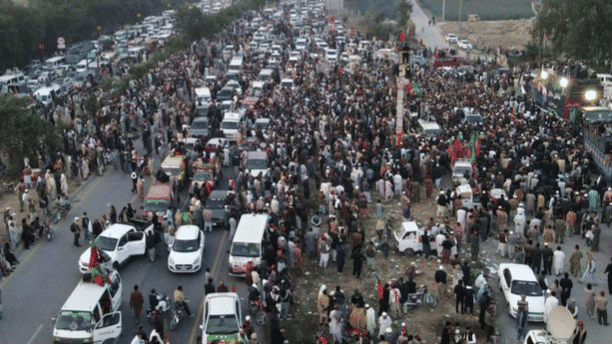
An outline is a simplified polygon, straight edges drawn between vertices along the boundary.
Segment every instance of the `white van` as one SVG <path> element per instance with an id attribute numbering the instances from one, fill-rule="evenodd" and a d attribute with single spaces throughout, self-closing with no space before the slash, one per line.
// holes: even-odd
<path id="1" fill-rule="evenodd" d="M 50 86 L 46 86 L 42 87 L 34 92 L 35 99 L 42 103 L 45 107 L 51 104 L 56 97 L 60 96 L 61 92 L 61 87 L 56 84 L 51 84 Z"/>
<path id="2" fill-rule="evenodd" d="M 19 74 L 7 74 L 0 76 L 0 92 L 6 92 L 8 88 L 8 86 L 13 85 L 21 84 L 26 82 L 25 77 L 22 73 L 17 73 Z"/>
<path id="3" fill-rule="evenodd" d="M 251 96 L 258 97 L 262 97 L 263 95 L 265 84 L 263 81 L 253 81 L 252 86 L 251 92 Z"/>
<path id="4" fill-rule="evenodd" d="M 57 71 L 62 70 L 62 65 L 66 65 L 66 61 L 65 57 L 61 56 L 56 56 L 58 57 L 53 57 L 46 60 L 43 66 L 44 69 L 50 71 L 55 71 L 58 73 L 61 73 Z"/>
<path id="5" fill-rule="evenodd" d="M 229 261 L 229 274 L 233 276 L 244 276 L 246 267 L 248 262 L 252 262 L 254 266 L 258 266 L 262 259 L 264 238 L 268 228 L 268 214 L 242 214 L 234 236 L 230 250 Z"/>
<path id="6" fill-rule="evenodd" d="M 111 282 L 101 286 L 94 282 L 91 274 L 85 274 L 66 301 L 57 315 L 53 320 L 54 324 L 52 343 L 115 343 L 122 332 L 122 316 L 120 311 L 122 292 L 122 284 L 121 279 L 117 271 L 112 271 L 109 275 Z"/>
<path id="7" fill-rule="evenodd" d="M 207 87 L 203 87 L 201 88 L 197 88 L 195 89 L 196 99 L 196 109 L 199 108 L 204 108 L 208 107 L 212 100 L 210 89 Z"/>
<path id="8" fill-rule="evenodd" d="M 271 85 L 273 83 L 273 79 L 272 76 L 273 72 L 272 69 L 262 69 L 258 75 L 257 78 L 257 80 L 261 81 L 267 84 L 267 85 Z"/>
<path id="9" fill-rule="evenodd" d="M 416 122 L 418 122 L 418 131 L 424 135 L 433 137 L 438 136 L 441 134 L 441 127 L 435 122 L 430 122 L 420 119 Z"/>
<path id="10" fill-rule="evenodd" d="M 265 173 L 269 166 L 269 162 L 267 152 L 263 151 L 249 151 L 247 154 L 247 159 L 246 166 L 247 170 L 251 176 L 256 177 Z"/>
<path id="11" fill-rule="evenodd" d="M 234 57 L 230 62 L 229 66 L 228 71 L 229 72 L 239 73 L 241 70 L 242 69 L 243 61 L 242 57 Z"/>
<path id="12" fill-rule="evenodd" d="M 241 118 L 240 113 L 236 112 L 226 112 L 220 126 L 222 131 L 226 138 L 230 141 L 236 141 L 237 136 L 240 130 L 241 122 Z"/>

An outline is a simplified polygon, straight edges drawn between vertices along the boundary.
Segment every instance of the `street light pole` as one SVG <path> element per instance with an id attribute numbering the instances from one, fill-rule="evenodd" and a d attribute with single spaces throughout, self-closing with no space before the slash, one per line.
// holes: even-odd
<path id="1" fill-rule="evenodd" d="M 462 34 L 462 21 L 461 17 L 462 13 L 462 4 L 463 0 L 460 0 L 459 15 L 458 23 L 459 21 L 460 34 Z"/>
<path id="2" fill-rule="evenodd" d="M 442 11 L 443 23 L 445 20 L 445 4 L 446 0 L 443 0 L 443 6 Z"/>

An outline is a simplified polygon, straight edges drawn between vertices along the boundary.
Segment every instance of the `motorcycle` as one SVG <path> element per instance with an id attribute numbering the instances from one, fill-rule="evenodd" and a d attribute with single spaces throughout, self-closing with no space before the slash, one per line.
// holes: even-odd
<path id="1" fill-rule="evenodd" d="M 186 311 L 185 311 L 183 306 L 176 306 L 170 323 L 170 330 L 175 330 L 179 323 L 181 319 L 185 318 L 186 314 Z"/>
<path id="2" fill-rule="evenodd" d="M 158 302 L 155 308 L 149 307 L 147 311 L 147 316 L 149 323 L 153 324 L 156 318 L 160 315 L 167 312 L 171 309 L 171 302 L 169 297 L 165 293 L 157 294 L 157 298 Z"/>
<path id="3" fill-rule="evenodd" d="M 62 197 L 61 197 L 59 201 L 59 203 L 57 211 L 54 215 L 51 216 L 52 223 L 57 224 L 62 217 L 66 216 L 72 207 L 72 206 L 69 200 Z"/>
<path id="4" fill-rule="evenodd" d="M 417 291 L 417 292 L 413 294 L 409 294 L 407 301 L 403 305 L 403 309 L 404 313 L 407 313 L 407 310 L 418 307 L 425 301 L 428 304 L 433 308 L 437 305 L 437 301 L 435 297 L 430 293 L 429 293 L 426 285 L 422 285 Z"/>
<path id="5" fill-rule="evenodd" d="M 54 230 L 49 221 L 45 221 L 43 225 L 44 225 L 43 229 L 43 233 L 46 238 L 47 236 L 48 241 L 50 241 L 53 239 L 54 235 Z"/>

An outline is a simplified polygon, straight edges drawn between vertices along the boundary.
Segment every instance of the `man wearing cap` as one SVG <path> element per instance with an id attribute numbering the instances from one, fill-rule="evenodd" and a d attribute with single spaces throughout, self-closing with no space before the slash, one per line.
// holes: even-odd
<path id="1" fill-rule="evenodd" d="M 572 335 L 570 338 L 570 343 L 577 344 L 585 344 L 585 340 L 587 333 L 587 332 L 584 328 L 584 323 L 581 319 L 577 322 L 577 326 Z"/>
<path id="2" fill-rule="evenodd" d="M 496 222 L 497 230 L 500 234 L 504 232 L 505 229 L 506 231 L 508 219 L 508 215 L 503 209 L 501 205 L 499 205 L 496 214 Z"/>
<path id="3" fill-rule="evenodd" d="M 528 304 L 526 300 L 526 294 L 521 294 L 521 300 L 518 301 L 518 309 L 516 319 L 516 325 L 515 327 L 517 331 L 517 342 L 519 343 L 523 342 L 523 341 L 526 336 L 528 332 L 528 325 L 527 321 L 528 317 Z"/>
<path id="4" fill-rule="evenodd" d="M 379 337 L 385 335 L 387 328 L 390 328 L 392 325 L 392 320 L 390 316 L 385 312 L 383 312 L 379 318 L 378 322 L 379 324 Z"/>
<path id="5" fill-rule="evenodd" d="M 607 304 L 608 302 L 606 297 L 605 299 L 605 293 L 602 289 L 601 291 L 600 289 L 599 296 L 595 297 L 595 307 L 596 305 L 598 323 L 601 325 L 608 326 L 607 310 Z"/>
<path id="6" fill-rule="evenodd" d="M 566 223 L 563 217 L 563 214 L 559 214 L 558 218 L 555 222 L 555 234 L 556 242 L 559 243 L 563 244 L 563 242 L 565 234 L 566 226 L 567 228 Z"/>
<path id="7" fill-rule="evenodd" d="M 580 261 L 583 256 L 579 249 L 579 245 L 575 245 L 575 249 L 574 250 L 571 254 L 569 259 L 570 265 L 570 273 L 575 277 L 580 277 L 581 275 L 581 270 Z"/>
<path id="8" fill-rule="evenodd" d="M 437 217 L 442 218 L 446 217 L 447 211 L 448 199 L 444 191 L 440 191 L 440 193 L 436 200 L 437 206 Z M 417 202 L 416 200 L 413 196 L 413 200 L 414 198 L 416 203 Z"/>
<path id="9" fill-rule="evenodd" d="M 368 332 L 369 335 L 375 334 L 374 333 L 376 325 L 376 313 L 374 309 L 368 304 L 365 305 L 366 323 L 366 328 Z"/>

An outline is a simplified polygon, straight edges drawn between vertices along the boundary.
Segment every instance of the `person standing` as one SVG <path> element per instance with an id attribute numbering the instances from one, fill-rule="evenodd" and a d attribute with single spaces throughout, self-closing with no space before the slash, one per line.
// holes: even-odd
<path id="1" fill-rule="evenodd" d="M 559 243 L 563 244 L 566 228 L 566 223 L 563 217 L 563 214 L 559 214 L 559 218 L 555 221 L 555 238 L 557 243 Z"/>
<path id="2" fill-rule="evenodd" d="M 451 323 L 450 321 L 446 321 L 445 326 L 442 331 L 442 333 L 440 343 L 443 344 L 450 344 L 451 338 L 451 333 L 450 331 L 451 327 Z"/>
<path id="3" fill-rule="evenodd" d="M 438 292 L 438 296 L 441 298 L 446 294 L 447 274 L 444 270 L 444 266 L 439 266 L 439 269 L 436 271 L 434 276 L 437 287 Z"/>
<path id="4" fill-rule="evenodd" d="M 81 231 L 80 227 L 78 223 L 79 219 L 77 216 L 74 220 L 70 227 L 71 232 L 74 234 L 74 241 L 73 245 L 80 248 L 79 239 Z"/>
<path id="5" fill-rule="evenodd" d="M 611 296 L 612 294 L 612 263 L 611 263 L 606 266 L 606 268 L 603 274 L 607 274 L 609 293 Z"/>
<path id="6" fill-rule="evenodd" d="M 466 292 L 465 288 L 463 284 L 463 280 L 460 279 L 454 288 L 454 292 L 456 296 L 456 313 L 462 312 L 460 313 L 462 314 L 466 313 L 465 312 L 465 298 Z"/>
<path id="7" fill-rule="evenodd" d="M 378 332 L 379 337 L 385 335 L 386 329 L 391 327 L 392 325 L 392 319 L 388 314 L 387 316 L 387 312 L 383 312 L 379 318 L 378 322 L 379 326 L 379 334 Z"/>
<path id="8" fill-rule="evenodd" d="M 540 274 L 540 270 L 542 259 L 542 252 L 540 248 L 540 243 L 536 243 L 535 247 L 533 248 L 532 255 L 532 263 L 531 267 L 536 275 Z"/>
<path id="9" fill-rule="evenodd" d="M 202 217 L 204 221 L 204 232 L 212 232 L 213 227 L 212 222 L 212 211 L 208 208 L 210 207 L 205 206 L 204 210 L 202 212 Z"/>
<path id="10" fill-rule="evenodd" d="M 545 243 L 543 251 L 542 249 L 543 267 L 543 273 L 546 275 L 551 275 L 552 273 L 552 269 L 554 253 L 552 249 L 549 245 L 550 244 L 546 244 Z"/>
<path id="11" fill-rule="evenodd" d="M 498 238 L 498 247 L 496 251 L 496 253 L 500 253 L 501 257 L 505 257 L 506 255 L 506 247 L 508 234 L 508 230 L 506 229 L 501 230 L 500 228 Z M 499 210 L 498 213 L 500 212 Z"/>
<path id="12" fill-rule="evenodd" d="M 596 264 L 591 251 L 588 251 L 587 254 L 586 261 L 586 265 L 584 273 L 581 279 L 580 280 L 581 283 L 585 281 L 593 283 L 595 283 Z"/>
<path id="13" fill-rule="evenodd" d="M 525 294 L 521 295 L 521 299 L 518 303 L 518 310 L 516 318 L 516 325 L 515 327 L 517 331 L 517 338 L 516 336 L 517 343 L 522 343 L 527 334 L 528 330 L 528 325 L 527 321 L 528 315 L 528 306 L 526 300 Z"/>
<path id="14" fill-rule="evenodd" d="M 605 293 L 602 289 L 599 293 L 599 294 L 600 295 L 595 298 L 595 303 L 597 311 L 597 317 L 599 325 L 603 324 L 604 326 L 608 326 L 607 309 L 607 304 L 608 302 L 606 297 L 605 299 Z"/>
<path id="15" fill-rule="evenodd" d="M 130 306 L 132 309 L 134 313 L 137 323 L 138 324 L 140 324 L 140 317 L 142 309 L 144 303 L 144 299 L 142 294 L 139 290 L 139 286 L 135 285 L 133 290 L 130 295 Z"/>
<path id="16" fill-rule="evenodd" d="M 87 217 L 87 212 L 83 212 L 83 214 L 81 218 L 83 237 L 86 244 L 87 244 L 89 239 L 89 235 L 92 231 L 92 225 L 90 220 L 88 216 Z"/>
<path id="17" fill-rule="evenodd" d="M 351 258 L 353 261 L 353 272 L 352 274 L 359 280 L 360 276 L 362 269 L 363 263 L 366 259 L 366 258 L 361 252 L 359 248 L 352 253 Z M 368 256 L 367 260 L 369 261 L 370 259 Z"/>
<path id="18" fill-rule="evenodd" d="M 474 228 L 470 235 L 471 247 L 471 260 L 475 262 L 478 258 L 479 249 L 480 243 L 480 239 L 479 230 L 476 228 Z"/>
<path id="19" fill-rule="evenodd" d="M 132 193 L 136 193 L 137 192 L 137 188 L 138 176 L 136 172 L 134 170 L 131 174 L 132 186 L 133 186 L 131 191 Z"/>
<path id="20" fill-rule="evenodd" d="M 460 253 L 463 240 L 464 228 L 464 226 L 459 222 L 457 222 L 457 223 L 454 230 L 455 240 L 456 241 L 457 253 Z"/>
<path id="21" fill-rule="evenodd" d="M 334 304 L 333 308 L 329 315 L 330 321 L 329 325 L 330 329 L 330 333 L 331 333 L 336 344 L 343 344 L 343 322 L 344 320 L 340 311 L 338 304 Z"/>
<path id="22" fill-rule="evenodd" d="M 569 259 L 570 265 L 570 273 L 575 277 L 580 277 L 581 273 L 581 270 L 580 261 L 583 256 L 579 249 L 579 245 L 575 245 L 575 249 L 574 250 L 571 254 Z"/>
<path id="23" fill-rule="evenodd" d="M 588 318 L 591 319 L 594 317 L 595 301 L 595 294 L 590 283 L 588 283 L 585 289 L 584 295 L 585 307 L 585 311 Z"/>
<path id="24" fill-rule="evenodd" d="M 322 326 L 326 325 L 328 322 L 328 314 L 327 314 L 330 302 L 330 299 L 327 293 L 326 285 L 322 285 L 320 288 L 318 297 L 317 302 L 317 309 L 319 316 L 319 325 Z"/>
<path id="25" fill-rule="evenodd" d="M 390 304 L 390 312 L 396 320 L 399 320 L 401 316 L 400 306 L 400 302 L 402 295 L 398 287 L 395 283 L 391 283 L 390 286 L 390 296 L 389 300 Z"/>
<path id="26" fill-rule="evenodd" d="M 564 252 L 562 251 L 560 246 L 558 246 L 556 250 L 553 253 L 553 273 L 557 276 L 559 276 L 564 269 L 564 262 L 566 257 Z"/>
<path id="27" fill-rule="evenodd" d="M 109 216 L 110 224 L 114 224 L 117 223 L 117 213 L 115 208 L 114 205 L 110 205 L 110 212 Z"/>
<path id="28" fill-rule="evenodd" d="M 326 234 L 322 234 L 319 241 L 319 245 L 318 247 L 320 255 L 319 262 L 319 267 L 323 267 L 323 268 L 327 267 L 331 250 L 331 246 L 330 245 Z"/>
<path id="29" fill-rule="evenodd" d="M 561 279 L 559 283 L 559 287 L 561 291 L 561 303 L 562 307 L 567 305 L 567 301 L 570 297 L 572 288 L 573 288 L 573 283 L 571 279 L 569 277 L 569 273 L 565 272 L 564 274 L 564 278 Z"/>

